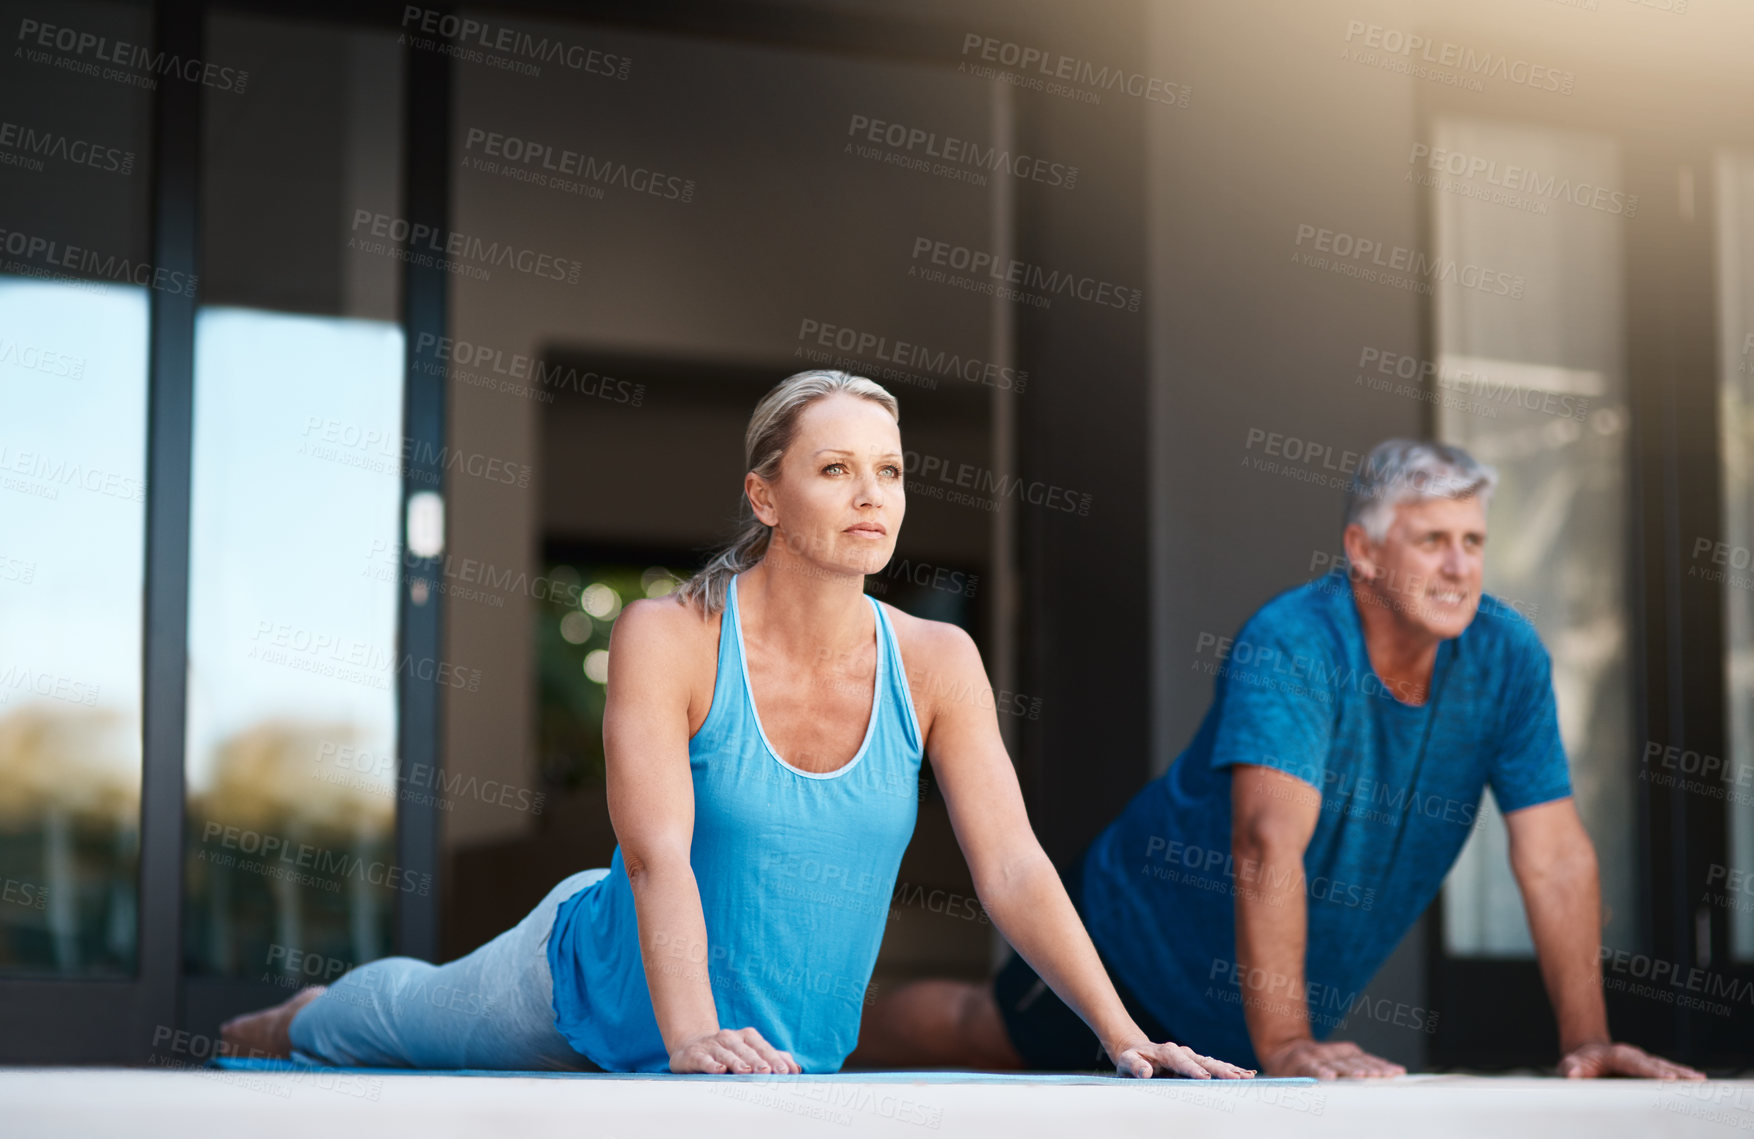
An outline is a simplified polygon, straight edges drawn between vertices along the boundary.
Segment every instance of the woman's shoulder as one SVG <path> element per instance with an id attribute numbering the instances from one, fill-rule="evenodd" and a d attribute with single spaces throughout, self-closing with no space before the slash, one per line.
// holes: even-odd
<path id="1" fill-rule="evenodd" d="M 978 650 L 971 636 L 964 629 L 953 623 L 914 616 L 878 599 L 878 604 L 889 620 L 899 649 L 910 671 L 928 667 L 945 668 L 972 661 L 978 666 L 979 659 Z"/>
<path id="2" fill-rule="evenodd" d="M 630 601 L 616 618 L 613 629 L 614 647 L 633 648 L 636 652 L 653 651 L 668 654 L 694 649 L 706 645 L 716 646 L 721 614 L 705 615 L 675 595 L 654 598 L 641 598 Z"/>

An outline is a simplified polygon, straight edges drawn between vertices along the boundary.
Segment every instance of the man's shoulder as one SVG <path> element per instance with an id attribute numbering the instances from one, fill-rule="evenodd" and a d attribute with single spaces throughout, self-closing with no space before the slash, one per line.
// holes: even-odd
<path id="1" fill-rule="evenodd" d="M 1344 579 L 1327 575 L 1283 591 L 1259 607 L 1247 621 L 1238 637 L 1239 642 L 1270 643 L 1312 651 L 1340 647 L 1343 627 L 1340 617 L 1348 595 L 1340 591 L 1349 589 Z"/>

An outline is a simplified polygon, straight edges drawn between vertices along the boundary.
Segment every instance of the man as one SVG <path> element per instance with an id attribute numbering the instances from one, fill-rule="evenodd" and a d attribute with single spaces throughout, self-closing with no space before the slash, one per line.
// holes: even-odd
<path id="1" fill-rule="evenodd" d="M 1487 507 L 1497 476 L 1456 447 L 1393 439 L 1373 449 L 1348 488 L 1344 545 L 1350 566 L 1273 599 L 1247 623 L 1218 664 L 1214 701 L 1192 743 L 1092 844 L 1071 884 L 1073 896 L 1124 1001 L 1145 1031 L 1277 1076 L 1360 1077 L 1404 1075 L 1403 1067 L 1325 1037 L 1438 891 L 1469 833 L 1488 785 L 1509 829 L 1511 861 L 1561 1034 L 1561 1075 L 1701 1079 L 1702 1074 L 1609 1038 L 1599 967 L 1600 896 L 1595 853 L 1574 806 L 1557 721 L 1548 656 L 1529 623 L 1481 590 Z M 989 987 L 927 980 L 884 995 L 869 1012 L 854 1063 L 1089 1068 L 1101 1051 L 1092 1033 L 1015 953 Z"/>

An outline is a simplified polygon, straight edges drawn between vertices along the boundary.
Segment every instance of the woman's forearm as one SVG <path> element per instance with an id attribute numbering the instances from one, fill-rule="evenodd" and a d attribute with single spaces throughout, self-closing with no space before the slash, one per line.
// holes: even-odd
<path id="1" fill-rule="evenodd" d="M 1037 849 L 1038 857 L 1008 871 L 1000 881 L 977 885 L 977 893 L 997 928 L 1051 989 L 1089 1025 L 1111 1057 L 1146 1040 L 1143 1032 L 1126 1011 L 1051 861 Z"/>
<path id="2" fill-rule="evenodd" d="M 629 865 L 628 876 L 635 902 L 643 964 L 656 1020 L 667 1051 L 673 1054 L 683 1044 L 720 1029 L 708 971 L 709 946 L 698 886 L 688 859 L 672 857 Z"/>

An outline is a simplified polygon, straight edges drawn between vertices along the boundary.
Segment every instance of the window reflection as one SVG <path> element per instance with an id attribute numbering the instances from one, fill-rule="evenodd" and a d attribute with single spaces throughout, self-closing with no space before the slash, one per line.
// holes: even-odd
<path id="1" fill-rule="evenodd" d="M 1722 543 L 1691 541 L 1690 574 L 1708 581 L 1721 574 L 1726 625 L 1726 675 L 1729 728 L 1729 753 L 1724 776 L 1729 830 L 1729 865 L 1711 878 L 1707 900 L 1726 902 L 1719 911 L 1729 923 L 1731 956 L 1738 962 L 1754 961 L 1754 892 L 1729 888 L 1732 874 L 1754 871 L 1754 563 L 1754 420 L 1754 154 L 1725 152 L 1717 156 L 1720 324 L 1721 332 L 1719 403 L 1723 460 Z"/>
<path id="2" fill-rule="evenodd" d="M 12 279 L 0 279 L 0 968 L 9 972 L 132 974 L 135 958 L 141 757 L 140 702 L 144 525 L 147 305 L 143 290 L 125 286 Z"/>
<path id="3" fill-rule="evenodd" d="M 306 955 L 346 962 L 366 961 L 385 952 L 397 892 L 432 888 L 393 865 L 396 788 L 395 737 L 396 621 L 403 336 L 398 326 L 381 322 L 210 307 L 198 314 L 189 626 L 187 944 L 194 972 L 258 978 Z"/>
<path id="4" fill-rule="evenodd" d="M 1622 346 L 1623 214 L 1598 206 L 1612 196 L 1539 194 L 1536 202 L 1477 195 L 1444 180 L 1432 190 L 1436 254 L 1458 266 L 1435 285 L 1438 434 L 1498 468 L 1502 482 L 1491 506 L 1485 587 L 1532 621 L 1552 658 L 1554 687 L 1576 804 L 1594 840 L 1601 870 L 1606 946 L 1638 949 L 1633 856 L 1635 743 L 1630 715 L 1627 477 L 1628 410 Z M 1446 949 L 1456 955 L 1532 957 L 1533 948 L 1519 892 L 1508 865 L 1508 837 L 1501 815 L 1486 811 L 1443 890 Z M 1459 118 L 1436 121 L 1431 146 L 1527 172 L 1531 185 L 1623 188 L 1618 146 L 1605 136 Z M 1469 286 L 1471 266 L 1491 266 L 1526 278 L 1522 296 Z"/>

